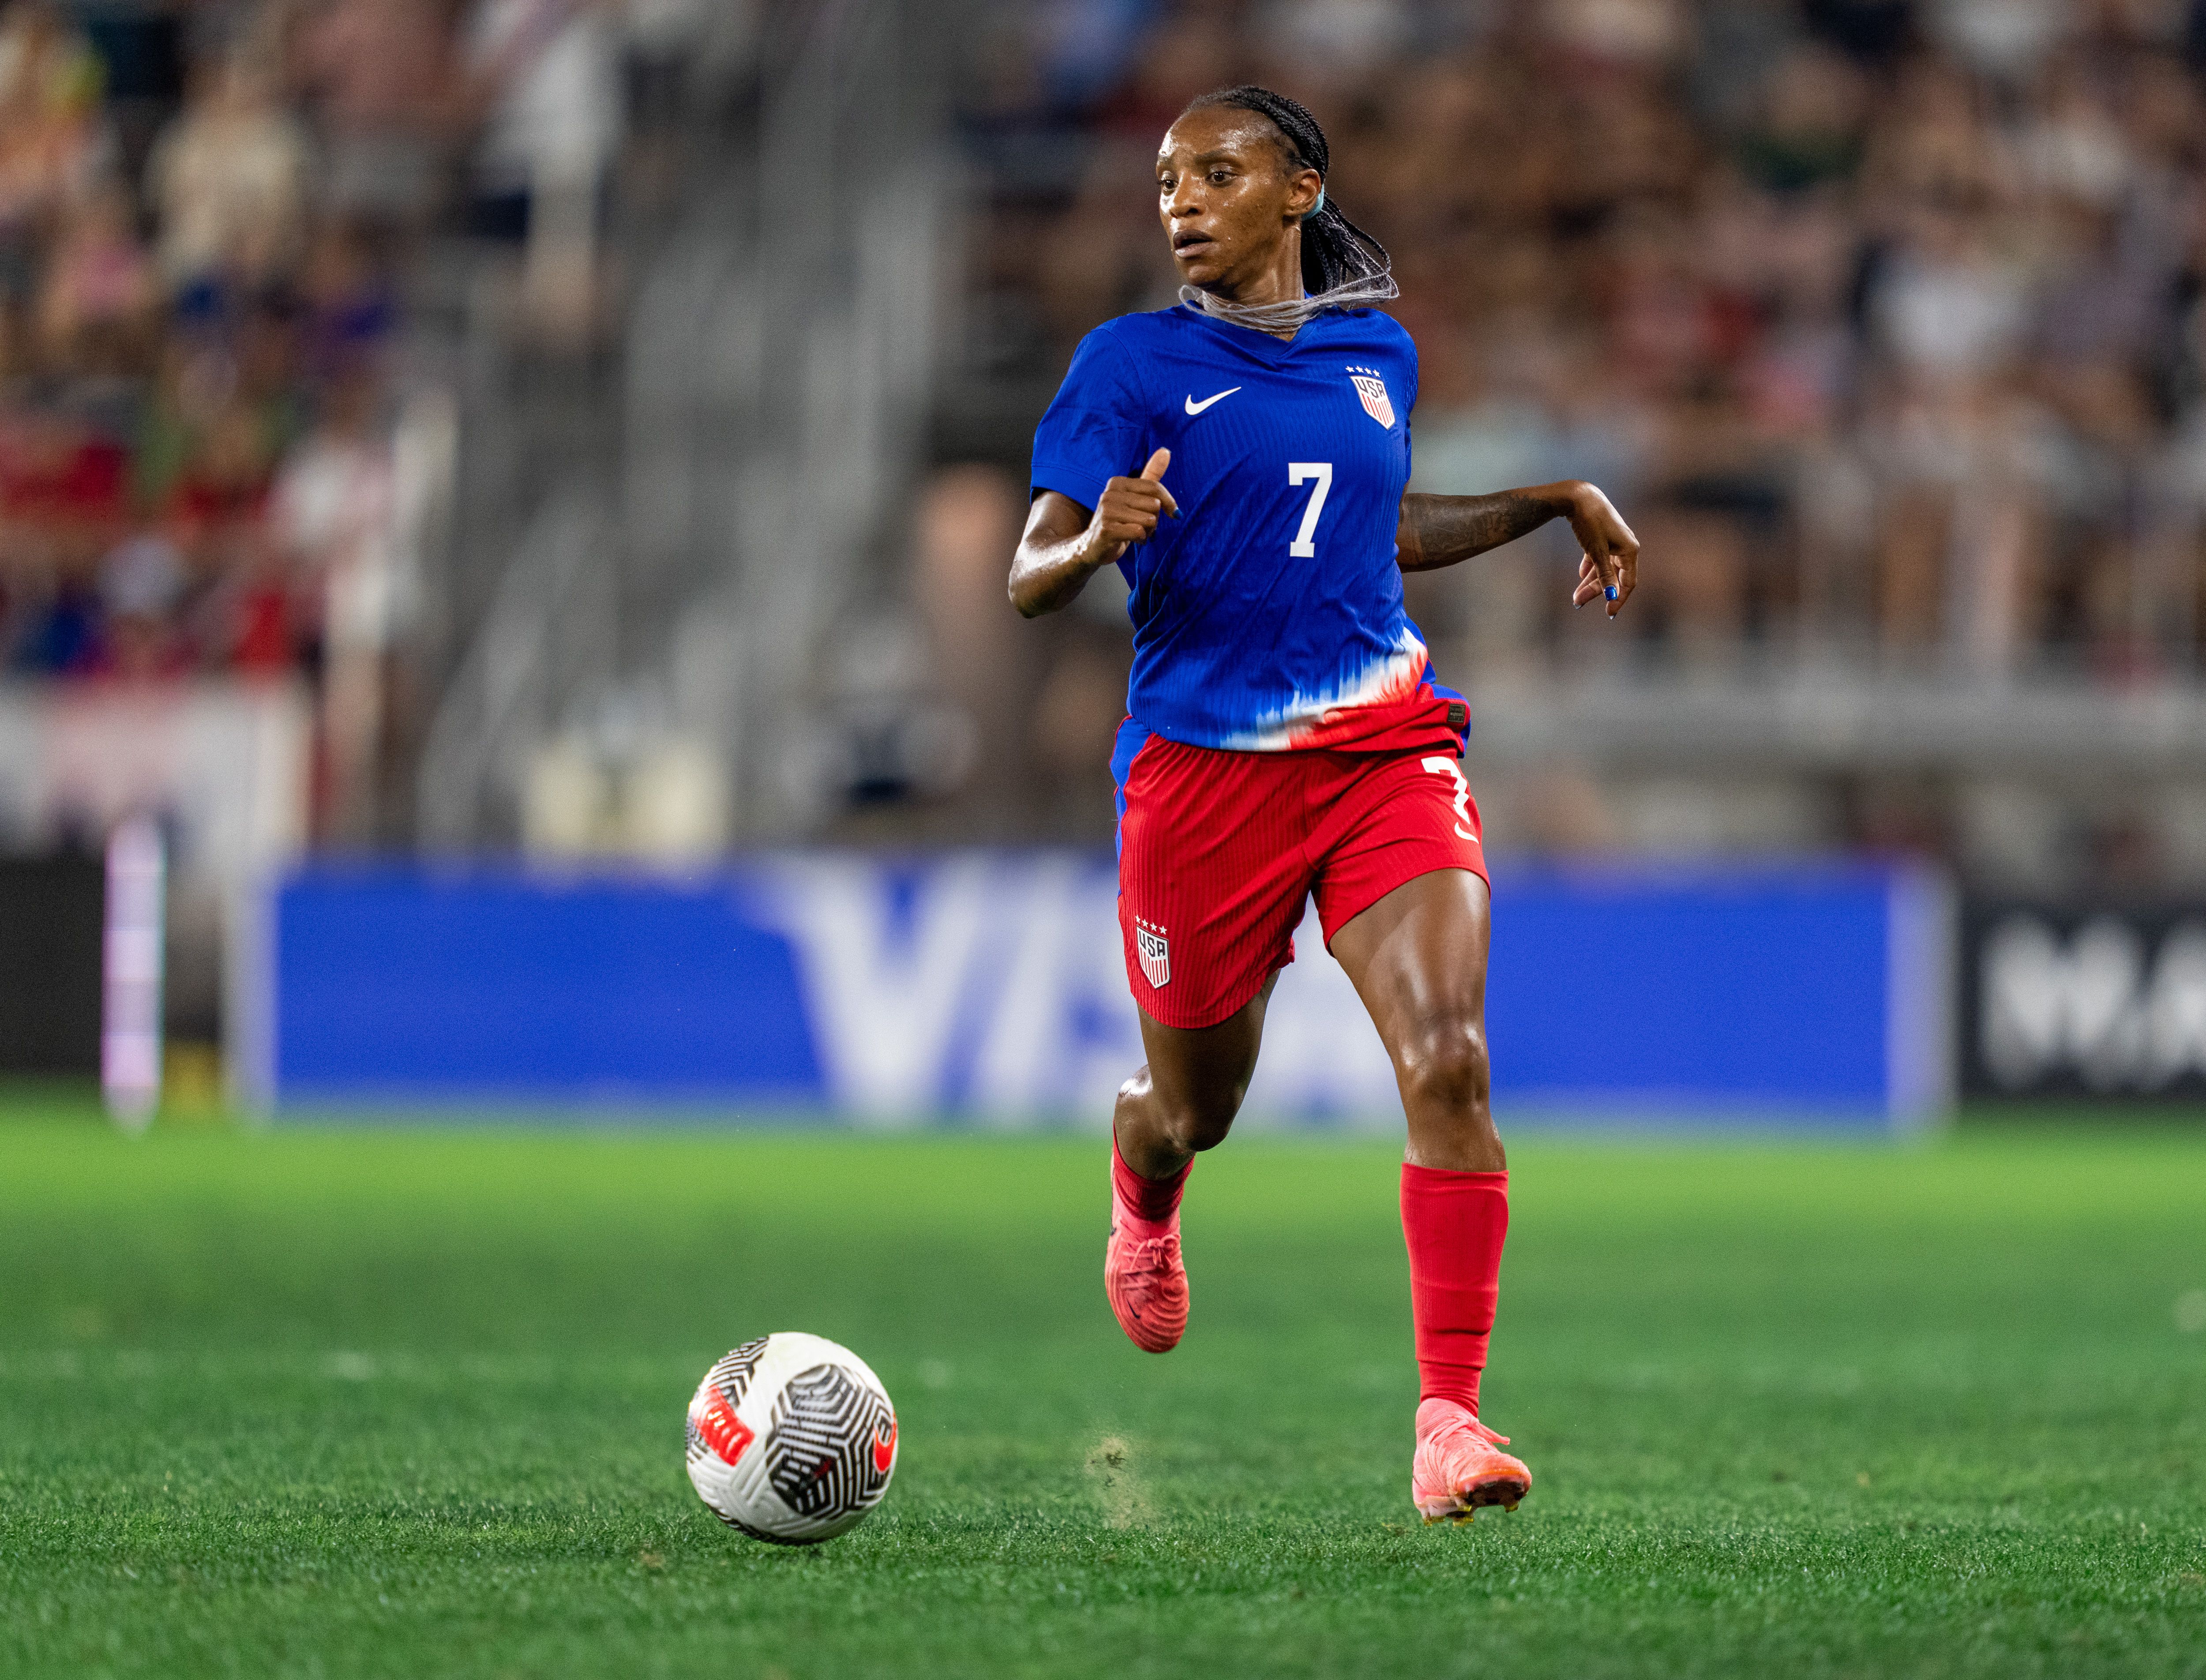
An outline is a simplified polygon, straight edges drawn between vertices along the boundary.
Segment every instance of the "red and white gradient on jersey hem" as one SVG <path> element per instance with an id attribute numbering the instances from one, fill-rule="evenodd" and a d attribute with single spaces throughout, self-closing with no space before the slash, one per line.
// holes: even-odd
<path id="1" fill-rule="evenodd" d="M 1272 752 L 1324 748 L 1360 741 L 1373 732 L 1374 712 L 1416 699 L 1430 664 L 1427 648 L 1406 629 L 1397 651 L 1322 694 L 1298 694 L 1251 729 L 1236 735 L 1222 744 L 1225 750 Z"/>

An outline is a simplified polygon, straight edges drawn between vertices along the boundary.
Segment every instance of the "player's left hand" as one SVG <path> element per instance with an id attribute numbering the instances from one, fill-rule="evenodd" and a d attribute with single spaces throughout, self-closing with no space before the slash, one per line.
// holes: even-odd
<path id="1" fill-rule="evenodd" d="M 1572 604 L 1578 608 L 1595 599 L 1606 598 L 1607 616 L 1613 619 L 1635 590 L 1639 541 L 1603 492 L 1590 482 L 1576 485 L 1566 515 L 1583 551 L 1580 570 Z"/>

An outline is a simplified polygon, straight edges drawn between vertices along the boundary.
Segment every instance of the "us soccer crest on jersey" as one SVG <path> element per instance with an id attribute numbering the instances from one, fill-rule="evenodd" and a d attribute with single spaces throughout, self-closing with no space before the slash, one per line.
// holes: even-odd
<path id="1" fill-rule="evenodd" d="M 1395 417 L 1389 394 L 1381 374 L 1375 369 L 1350 366 L 1348 372 L 1366 413 L 1383 427 L 1392 428 Z"/>

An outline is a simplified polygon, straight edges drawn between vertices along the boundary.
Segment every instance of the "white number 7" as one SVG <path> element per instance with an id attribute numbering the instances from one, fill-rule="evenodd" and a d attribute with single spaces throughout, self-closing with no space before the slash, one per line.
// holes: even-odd
<path id="1" fill-rule="evenodd" d="M 1290 546 L 1291 557 L 1315 557 L 1314 533 L 1329 491 L 1333 466 L 1328 462 L 1304 462 L 1289 464 L 1289 480 L 1291 486 L 1298 486 L 1315 478 L 1315 486 L 1305 510 L 1298 533 Z"/>
<path id="2" fill-rule="evenodd" d="M 1428 772 L 1452 779 L 1454 789 L 1453 808 L 1456 819 L 1455 832 L 1462 837 L 1476 842 L 1478 838 L 1465 825 L 1470 820 L 1468 807 L 1470 795 L 1468 783 L 1459 766 L 1452 757 L 1433 755 L 1421 759 L 1421 767 Z"/>

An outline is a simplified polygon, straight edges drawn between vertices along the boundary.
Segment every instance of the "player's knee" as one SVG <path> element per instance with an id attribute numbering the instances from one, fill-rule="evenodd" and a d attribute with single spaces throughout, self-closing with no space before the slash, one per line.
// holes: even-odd
<path id="1" fill-rule="evenodd" d="M 1160 1087 L 1146 1064 L 1120 1087 L 1117 1111 L 1121 1122 L 1130 1117 L 1142 1130 L 1182 1153 L 1199 1153 L 1215 1147 L 1226 1138 L 1246 1085 L 1211 1092 L 1178 1092 Z"/>
<path id="2" fill-rule="evenodd" d="M 1486 1123 L 1491 1070 L 1482 1023 L 1474 1016 L 1441 1016 L 1422 1024 L 1400 1051 L 1401 1082 L 1406 1100 L 1428 1114 L 1457 1117 L 1471 1123 Z"/>
<path id="3" fill-rule="evenodd" d="M 1166 1135 L 1177 1149 L 1188 1153 L 1201 1153 L 1223 1143 L 1229 1132 L 1238 1106 L 1237 1094 L 1231 1101 L 1221 1095 L 1192 1098 L 1161 1105 L 1161 1120 Z"/>

